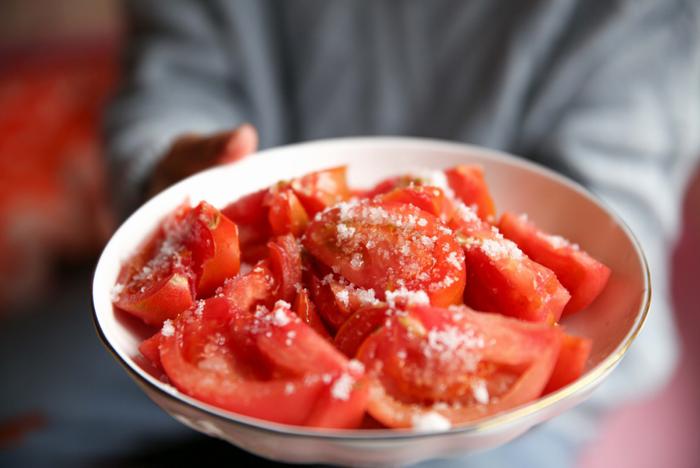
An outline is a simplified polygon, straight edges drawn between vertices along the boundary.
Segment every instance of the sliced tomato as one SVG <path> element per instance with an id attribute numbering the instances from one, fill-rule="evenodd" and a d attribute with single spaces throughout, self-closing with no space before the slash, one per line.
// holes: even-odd
<path id="1" fill-rule="evenodd" d="M 302 321 L 306 323 L 325 339 L 330 340 L 332 339 L 316 310 L 316 307 L 312 301 L 306 288 L 302 288 L 297 294 L 293 308 L 296 314 L 300 317 Z"/>
<path id="2" fill-rule="evenodd" d="M 253 314 L 239 316 L 234 323 L 234 333 L 252 333 L 257 347 L 276 367 L 296 375 L 317 374 L 338 374 L 344 370 L 348 361 L 333 345 L 323 338 L 291 311 L 290 305 L 283 301 L 277 301 L 272 310 L 262 309 Z"/>
<path id="3" fill-rule="evenodd" d="M 332 331 L 337 331 L 350 316 L 358 310 L 364 307 L 376 305 L 382 303 L 376 297 L 374 289 L 364 289 L 348 283 L 344 278 L 330 273 L 321 279 L 313 274 L 310 279 L 311 294 L 320 316 Z"/>
<path id="4" fill-rule="evenodd" d="M 577 380 L 583 373 L 592 348 L 592 340 L 586 338 L 565 334 L 562 337 L 561 346 L 557 360 L 550 378 L 542 394 L 549 394 Z"/>
<path id="5" fill-rule="evenodd" d="M 344 429 L 358 428 L 362 425 L 368 402 L 370 386 L 368 380 L 364 376 L 364 366 L 358 361 L 352 361 L 346 366 L 347 370 L 335 378 L 329 387 L 322 392 L 312 412 L 307 420 L 306 425 L 314 427 Z"/>
<path id="6" fill-rule="evenodd" d="M 183 204 L 163 220 L 155 231 L 130 259 L 122 267 L 113 291 L 113 302 L 116 307 L 129 313 L 154 326 L 161 326 L 164 320 L 175 317 L 180 312 L 190 307 L 194 301 L 195 276 L 192 270 L 192 255 L 182 244 L 182 219 L 192 210 L 187 204 Z"/>
<path id="7" fill-rule="evenodd" d="M 463 254 L 451 231 L 442 225 L 437 218 L 412 205 L 381 203 L 364 200 L 359 202 L 341 204 L 324 212 L 310 224 L 304 239 L 304 246 L 319 261 L 334 270 L 356 286 L 376 291 L 379 298 L 384 299 L 386 291 L 423 292 L 434 305 L 445 306 L 461 302 L 465 279 L 465 271 Z"/>
<path id="8" fill-rule="evenodd" d="M 543 324 L 533 324 L 493 314 L 475 312 L 465 307 L 449 310 L 430 307 L 415 307 L 407 313 L 394 314 L 383 327 L 366 339 L 358 353 L 358 359 L 365 364 L 367 374 L 375 381 L 368 405 L 370 415 L 389 427 L 404 427 L 419 426 L 422 418 L 436 413 L 453 425 L 467 423 L 527 403 L 540 395 L 550 376 L 559 351 L 560 329 Z"/>
<path id="9" fill-rule="evenodd" d="M 287 235 L 278 237 L 268 243 L 269 255 L 269 262 L 278 286 L 276 297 L 289 302 L 295 298 L 297 291 L 301 286 L 302 274 L 301 251 L 300 246 L 292 235 Z"/>
<path id="10" fill-rule="evenodd" d="M 161 336 L 161 332 L 159 331 L 149 338 L 143 341 L 139 346 L 139 352 L 158 370 L 162 372 L 163 370 L 160 360 L 159 348 Z"/>
<path id="11" fill-rule="evenodd" d="M 282 235 L 290 233 L 296 236 L 300 236 L 304 231 L 309 221 L 309 217 L 294 191 L 288 188 L 283 188 L 273 187 L 268 193 L 263 204 L 268 208 L 268 220 L 271 230 L 274 235 Z"/>
<path id="12" fill-rule="evenodd" d="M 503 235 L 516 243 L 530 258 L 550 269 L 555 273 L 558 279 L 571 295 L 571 299 L 564 308 L 563 315 L 572 314 L 588 307 L 603 290 L 609 278 L 611 271 L 607 266 L 598 261 L 574 244 L 561 237 L 548 234 L 537 228 L 535 224 L 523 215 L 516 215 L 508 212 L 503 214 L 500 220 L 499 228 Z"/>
<path id="13" fill-rule="evenodd" d="M 460 165 L 444 171 L 450 187 L 456 196 L 458 198 L 468 206 L 475 205 L 478 215 L 485 220 L 491 220 L 495 215 L 495 206 L 484 178 L 484 172 L 482 167 L 478 165 Z"/>
<path id="14" fill-rule="evenodd" d="M 204 201 L 189 212 L 183 221 L 183 245 L 192 253 L 193 265 L 197 278 L 197 284 L 196 289 L 198 297 L 208 297 L 222 284 L 224 280 L 238 273 L 240 265 L 240 254 L 238 236 L 238 230 L 235 224 L 215 208 Z"/>
<path id="15" fill-rule="evenodd" d="M 366 198 L 371 199 L 379 195 L 385 194 L 396 189 L 408 187 L 414 185 L 419 185 L 423 182 L 414 176 L 408 175 L 404 175 L 402 176 L 398 176 L 385 179 L 381 181 L 376 185 L 374 187 L 359 194 L 361 198 Z"/>
<path id="16" fill-rule="evenodd" d="M 261 261 L 249 272 L 245 275 L 238 276 L 230 279 L 225 282 L 221 290 L 221 295 L 229 301 L 236 310 L 243 312 L 249 312 L 257 305 L 261 304 L 271 306 L 275 299 L 275 294 L 277 287 L 274 277 L 267 261 Z"/>
<path id="17" fill-rule="evenodd" d="M 267 239 L 270 235 L 270 229 L 268 221 L 268 211 L 263 202 L 268 193 L 268 189 L 264 189 L 245 196 L 230 204 L 221 210 L 224 215 L 238 226 L 239 232 L 239 238 L 242 254 L 245 261 L 251 261 L 246 255 L 252 245 L 265 245 Z M 253 263 L 260 259 L 256 258 Z"/>
<path id="18" fill-rule="evenodd" d="M 327 207 L 350 198 L 351 192 L 347 183 L 346 172 L 347 170 L 346 165 L 334 168 L 313 172 L 292 180 L 289 185 L 296 195 L 310 217 L 312 217 Z"/>
<path id="19" fill-rule="evenodd" d="M 322 379 L 311 379 L 306 376 L 284 375 L 249 343 L 241 338 L 251 335 L 252 330 L 247 330 L 237 335 L 232 334 L 230 324 L 236 313 L 227 299 L 223 297 L 213 297 L 205 301 L 201 310 L 190 309 L 176 319 L 170 332 L 163 334 L 160 349 L 161 362 L 171 383 L 182 392 L 212 405 L 244 415 L 281 423 L 302 425 L 307 420 L 319 396 L 327 385 Z"/>
<path id="20" fill-rule="evenodd" d="M 350 316 L 342 325 L 339 329 L 334 339 L 334 343 L 337 348 L 347 356 L 351 358 L 356 356 L 358 350 L 367 337 L 384 325 L 391 312 L 386 306 L 372 306 L 359 309 Z"/>
<path id="21" fill-rule="evenodd" d="M 452 216 L 454 210 L 454 206 L 450 199 L 446 197 L 442 189 L 430 186 L 426 186 L 410 185 L 411 186 L 396 189 L 380 196 L 377 200 L 393 203 L 405 203 L 413 205 L 431 214 L 446 223 Z"/>
<path id="22" fill-rule="evenodd" d="M 495 312 L 529 321 L 540 321 L 552 324 L 558 321 L 570 296 L 551 270 L 533 261 L 518 248 L 516 244 L 502 236 L 497 229 L 480 220 L 471 209 L 460 204 L 450 225 L 457 231 L 457 236 L 464 249 L 467 268 L 467 279 L 464 294 L 464 303 L 476 309 L 491 312 Z"/>

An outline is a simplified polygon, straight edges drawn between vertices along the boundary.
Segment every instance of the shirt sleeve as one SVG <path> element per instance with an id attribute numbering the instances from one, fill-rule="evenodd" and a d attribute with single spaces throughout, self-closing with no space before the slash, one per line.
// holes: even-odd
<path id="1" fill-rule="evenodd" d="M 556 117 L 533 151 L 540 160 L 556 167 L 586 185 L 628 224 L 641 243 L 651 269 L 653 297 L 651 310 L 645 327 L 617 369 L 594 395 L 592 402 L 604 406 L 648 394 L 666 383 L 675 367 L 678 347 L 669 295 L 669 258 L 678 230 L 682 196 L 700 150 L 700 60 L 698 50 L 700 39 L 697 6 L 691 2 L 671 1 L 661 8 L 651 7 L 620 26 L 608 43 L 597 65 L 585 75 L 570 101 Z"/>
<path id="2" fill-rule="evenodd" d="M 129 42 L 126 49 L 123 84 L 105 116 L 105 129 L 109 163 L 109 172 L 116 207 L 123 213 L 135 206 L 143 192 L 143 183 L 159 158 L 171 143 L 174 137 L 184 133 L 206 133 L 234 127 L 247 120 L 248 109 L 239 82 L 240 68 L 236 61 L 235 31 L 227 31 L 227 46 L 223 47 L 222 32 L 217 29 L 216 13 L 208 3 L 183 0 L 138 0 L 126 2 L 129 27 Z"/>

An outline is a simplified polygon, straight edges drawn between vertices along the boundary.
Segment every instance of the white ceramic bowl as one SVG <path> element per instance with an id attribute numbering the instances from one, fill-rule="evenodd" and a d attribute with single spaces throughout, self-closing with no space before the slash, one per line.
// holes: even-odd
<path id="1" fill-rule="evenodd" d="M 211 169 L 184 180 L 147 202 L 118 229 L 105 248 L 96 267 L 93 283 L 94 321 L 101 339 L 117 360 L 152 400 L 179 421 L 201 432 L 224 439 L 244 449 L 264 457 L 285 462 L 381 465 L 405 464 L 438 457 L 448 457 L 493 447 L 506 443 L 536 425 L 561 413 L 582 402 L 619 362 L 642 326 L 647 314 L 650 300 L 649 272 L 640 247 L 624 223 L 579 185 L 547 169 L 505 154 L 468 145 L 410 138 L 350 138 L 291 145 L 261 152 L 235 164 Z M 543 228 L 571 239 L 610 267 L 613 273 L 603 293 L 588 310 L 565 320 L 570 331 L 593 339 L 593 349 L 584 375 L 576 382 L 541 399 L 472 424 L 437 433 L 383 430 L 361 431 L 324 431 L 281 425 L 234 414 L 193 399 L 157 379 L 143 366 L 137 347 L 151 332 L 136 321 L 113 310 L 109 295 L 122 261 L 128 257 L 162 217 L 188 197 L 194 203 L 203 199 L 219 207 L 243 195 L 285 179 L 319 169 L 344 164 L 348 164 L 350 181 L 353 186 L 368 186 L 387 176 L 399 174 L 413 168 L 441 169 L 461 163 L 479 163 L 485 168 L 487 181 L 499 210 L 525 212 Z"/>

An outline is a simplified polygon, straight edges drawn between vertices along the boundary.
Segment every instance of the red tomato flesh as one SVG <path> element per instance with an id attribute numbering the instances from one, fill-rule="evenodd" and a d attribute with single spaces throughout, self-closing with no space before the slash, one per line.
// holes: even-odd
<path id="1" fill-rule="evenodd" d="M 430 307 L 416 307 L 405 313 L 395 313 L 383 327 L 366 339 L 358 353 L 358 359 L 365 364 L 367 374 L 375 379 L 368 407 L 370 415 L 389 427 L 413 427 L 423 416 L 436 413 L 453 425 L 467 423 L 530 401 L 538 397 L 548 380 L 557 357 L 560 340 L 558 329 L 544 324 L 529 323 L 493 314 L 474 312 L 465 307 L 449 310 Z"/>
<path id="2" fill-rule="evenodd" d="M 356 356 L 358 350 L 367 337 L 384 325 L 391 312 L 386 306 L 374 306 L 362 308 L 353 313 L 343 324 L 338 331 L 334 339 L 334 343 L 336 347 L 347 356 L 351 358 Z"/>
<path id="3" fill-rule="evenodd" d="M 309 225 L 303 244 L 315 258 L 341 275 L 356 286 L 373 289 L 381 300 L 387 291 L 402 290 L 425 293 L 433 305 L 444 306 L 460 302 L 465 280 L 464 256 L 451 231 L 442 225 L 437 218 L 412 205 L 381 203 L 366 201 L 341 204 L 324 212 Z"/>
<path id="4" fill-rule="evenodd" d="M 588 307 L 603 290 L 609 278 L 611 271 L 608 267 L 590 256 L 576 245 L 559 236 L 550 235 L 537 228 L 534 223 L 530 221 L 524 216 L 519 216 L 512 213 L 504 213 L 500 219 L 499 228 L 503 235 L 517 244 L 530 258 L 550 269 L 555 273 L 558 279 L 571 295 L 571 299 L 564 308 L 563 315 L 572 314 Z"/>
<path id="5" fill-rule="evenodd" d="M 591 352 L 592 346 L 592 340 L 586 338 L 564 334 L 562 337 L 561 345 L 558 357 L 551 376 L 542 394 L 549 394 L 575 381 L 582 375 Z"/>
<path id="6" fill-rule="evenodd" d="M 138 348 L 140 352 L 158 371 L 163 372 L 162 363 L 161 365 L 160 358 L 159 347 L 160 343 L 161 335 L 160 331 L 155 334 L 141 343 Z"/>
<path id="7" fill-rule="evenodd" d="M 290 233 L 295 236 L 300 236 L 304 231 L 309 221 L 309 216 L 294 192 L 290 189 L 280 188 L 282 189 L 272 188 L 268 193 L 263 204 L 268 208 L 268 220 L 271 230 L 274 235 L 282 235 Z"/>
<path id="8" fill-rule="evenodd" d="M 557 322 L 570 296 L 552 271 L 530 259 L 511 241 L 504 238 L 498 231 L 479 219 L 474 211 L 460 204 L 450 225 L 458 232 L 458 237 L 464 249 L 467 268 L 467 278 L 464 296 L 464 303 L 472 308 L 489 312 L 495 312 L 525 320 L 552 324 Z"/>
<path id="9" fill-rule="evenodd" d="M 306 323 L 325 339 L 330 340 L 332 339 L 316 310 L 316 307 L 312 301 L 306 288 L 302 288 L 299 292 L 296 297 L 293 308 L 296 314 L 300 317 L 302 321 Z"/>
<path id="10" fill-rule="evenodd" d="M 197 278 L 197 297 L 209 297 L 222 284 L 224 280 L 238 273 L 240 265 L 240 254 L 238 236 L 238 230 L 235 224 L 215 208 L 206 202 L 202 202 L 189 212 L 183 221 L 183 245 L 192 252 L 193 265 Z"/>
<path id="11" fill-rule="evenodd" d="M 485 181 L 484 176 L 483 167 L 476 165 L 460 165 L 445 171 L 449 186 L 457 197 L 467 206 L 475 206 L 478 215 L 485 220 L 491 220 L 495 215 L 495 206 Z"/>
<path id="12" fill-rule="evenodd" d="M 412 186 L 396 189 L 377 198 L 378 201 L 382 201 L 390 203 L 404 203 L 413 205 L 431 214 L 446 223 L 452 216 L 454 209 L 452 202 L 439 187 L 426 186 L 410 185 Z"/>
<path id="13" fill-rule="evenodd" d="M 350 198 L 351 192 L 347 184 L 346 172 L 348 167 L 342 166 L 329 169 L 313 172 L 291 181 L 290 186 L 296 195 L 310 217 L 314 216 L 319 212 L 330 206 Z"/>

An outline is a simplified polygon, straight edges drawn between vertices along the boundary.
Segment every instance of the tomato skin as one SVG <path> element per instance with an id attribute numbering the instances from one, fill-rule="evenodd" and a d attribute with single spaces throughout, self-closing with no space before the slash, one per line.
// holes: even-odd
<path id="1" fill-rule="evenodd" d="M 495 206 L 484 178 L 484 172 L 482 167 L 478 165 L 459 165 L 444 171 L 450 187 L 457 197 L 468 206 L 475 205 L 479 216 L 485 220 L 491 220 L 495 215 Z"/>
<path id="2" fill-rule="evenodd" d="M 611 271 L 608 267 L 590 256 L 584 251 L 562 238 L 550 235 L 538 229 L 534 223 L 521 216 L 506 212 L 500 219 L 499 228 L 503 235 L 516 243 L 530 258 L 550 269 L 555 273 L 558 279 L 571 295 L 571 299 L 564 308 L 563 315 L 569 315 L 588 307 L 603 290 L 609 278 Z"/>
<path id="3" fill-rule="evenodd" d="M 285 301 L 290 302 L 294 299 L 297 293 L 297 289 L 301 286 L 302 274 L 301 251 L 300 246 L 292 235 L 287 235 L 278 237 L 268 243 L 269 255 L 268 257 L 270 266 L 277 283 L 277 290 L 276 297 Z"/>
<path id="4" fill-rule="evenodd" d="M 373 381 L 368 410 L 371 416 L 389 427 L 412 427 L 414 418 L 430 412 L 437 412 L 453 424 L 463 424 L 509 409 L 537 398 L 547 382 L 559 352 L 560 330 L 543 324 L 528 323 L 494 314 L 474 312 L 465 307 L 455 311 L 430 307 L 415 307 L 406 314 L 392 315 L 387 324 L 365 340 L 358 353 L 358 359 L 365 364 L 367 374 Z M 480 382 L 487 389 L 485 395 L 478 396 L 473 386 Z"/>
<path id="5" fill-rule="evenodd" d="M 370 335 L 382 326 L 383 326 L 389 316 L 389 309 L 385 306 L 370 306 L 358 310 L 351 315 L 341 326 L 335 336 L 334 341 L 335 346 L 349 358 L 355 357 L 359 348 L 366 339 Z"/>
<path id="6" fill-rule="evenodd" d="M 293 309 L 303 322 L 307 324 L 326 340 L 332 340 L 332 339 L 316 310 L 316 307 L 312 301 L 306 288 L 302 288 L 297 294 L 295 300 Z"/>
<path id="7" fill-rule="evenodd" d="M 222 284 L 225 279 L 233 276 L 239 271 L 240 263 L 240 255 L 237 226 L 214 207 L 205 202 L 201 203 L 187 214 L 187 218 L 183 221 L 186 231 L 183 243 L 191 252 L 197 275 L 197 297 L 209 297 Z"/>
<path id="8" fill-rule="evenodd" d="M 583 373 L 592 349 L 592 339 L 565 334 L 562 337 L 561 345 L 558 357 L 550 378 L 546 386 L 543 391 L 543 395 L 554 392 L 577 380 Z"/>
<path id="9" fill-rule="evenodd" d="M 412 205 L 364 201 L 335 207 L 326 211 L 310 224 L 303 242 L 307 250 L 319 261 L 340 274 L 356 286 L 376 291 L 378 298 L 383 299 L 386 291 L 392 291 L 404 288 L 409 291 L 425 291 L 433 305 L 445 306 L 460 302 L 465 280 L 465 272 L 463 254 L 450 230 L 444 227 L 435 217 Z"/>
<path id="10" fill-rule="evenodd" d="M 273 187 L 268 193 L 263 204 L 268 208 L 268 221 L 273 235 L 282 235 L 290 233 L 297 237 L 303 233 L 309 221 L 309 217 L 301 203 L 295 194 L 291 189 Z"/>
<path id="11" fill-rule="evenodd" d="M 452 216 L 454 209 L 453 204 L 440 188 L 429 186 L 412 185 L 407 187 L 398 188 L 380 196 L 378 200 L 390 203 L 405 203 L 413 205 L 431 214 L 446 223 Z"/>
<path id="12" fill-rule="evenodd" d="M 346 174 L 347 170 L 347 166 L 342 166 L 309 173 L 299 178 L 293 179 L 289 185 L 305 210 L 309 217 L 313 218 L 317 213 L 323 210 L 327 207 L 350 198 L 351 192 L 347 184 Z"/>

